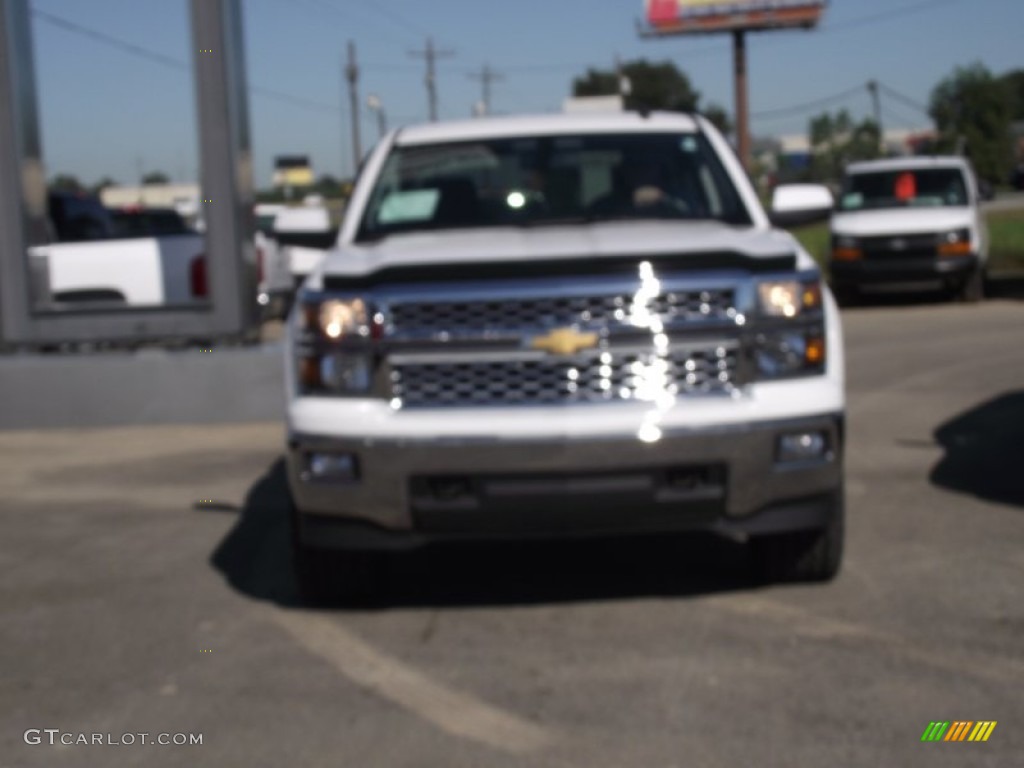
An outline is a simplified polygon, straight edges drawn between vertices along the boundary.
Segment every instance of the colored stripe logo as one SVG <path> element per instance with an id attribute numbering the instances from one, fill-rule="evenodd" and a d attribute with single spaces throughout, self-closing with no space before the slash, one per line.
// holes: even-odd
<path id="1" fill-rule="evenodd" d="M 959 742 L 965 741 L 980 742 L 988 741 L 998 721 L 931 721 L 920 738 L 922 742 L 954 741 Z"/>

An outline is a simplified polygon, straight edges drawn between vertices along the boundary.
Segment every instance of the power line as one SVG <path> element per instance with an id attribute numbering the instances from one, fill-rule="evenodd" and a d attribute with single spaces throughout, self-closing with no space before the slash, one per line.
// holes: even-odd
<path id="1" fill-rule="evenodd" d="M 146 49 L 134 44 L 111 36 L 33 7 L 32 15 L 45 21 L 52 25 L 108 45 L 140 58 L 181 70 L 187 69 L 185 62 Z"/>
<path id="2" fill-rule="evenodd" d="M 374 11 L 380 15 L 387 17 L 389 21 L 396 23 L 404 27 L 420 37 L 427 35 L 428 31 L 416 24 L 410 21 L 403 16 L 393 11 L 379 1 L 375 3 L 367 3 L 360 6 L 361 9 Z"/>
<path id="3" fill-rule="evenodd" d="M 253 93 L 269 98 L 311 110 L 333 115 L 337 113 L 337 108 L 328 104 L 288 94 L 261 86 L 257 85 L 250 85 L 249 90 Z"/>
<path id="4" fill-rule="evenodd" d="M 341 17 L 346 20 L 348 27 L 353 26 L 356 19 L 350 14 L 351 8 L 347 8 L 343 9 L 337 6 L 322 0 L 286 0 L 278 0 L 282 5 L 287 7 L 292 8 L 297 1 L 308 11 L 314 9 Z M 385 25 L 377 20 L 370 20 L 378 22 L 380 30 L 386 28 L 389 35 L 393 40 L 404 42 L 408 39 L 395 34 L 395 32 L 392 24 Z"/>
<path id="5" fill-rule="evenodd" d="M 879 83 L 880 88 L 889 96 L 894 99 L 931 118 L 931 114 L 929 109 L 918 102 L 896 91 L 883 83 Z"/>
<path id="6" fill-rule="evenodd" d="M 763 119 L 770 119 L 808 112 L 814 109 L 827 106 L 847 99 L 855 95 L 863 92 L 864 86 L 860 85 L 846 90 L 829 97 L 825 97 L 804 103 L 752 113 L 752 117 Z"/>
<path id="7" fill-rule="evenodd" d="M 121 51 L 132 56 L 178 70 L 187 72 L 191 70 L 186 62 L 145 48 L 39 9 L 33 8 L 32 15 L 54 26 Z M 330 105 L 301 97 L 295 96 L 259 85 L 249 84 L 249 91 L 276 100 L 316 111 L 335 113 L 337 109 Z"/>
<path id="8" fill-rule="evenodd" d="M 880 21 L 929 9 L 936 6 L 952 4 L 961 0 L 926 0 L 916 3 L 887 10 L 853 19 L 830 26 L 826 25 L 824 32 L 842 31 L 848 29 L 869 25 Z"/>

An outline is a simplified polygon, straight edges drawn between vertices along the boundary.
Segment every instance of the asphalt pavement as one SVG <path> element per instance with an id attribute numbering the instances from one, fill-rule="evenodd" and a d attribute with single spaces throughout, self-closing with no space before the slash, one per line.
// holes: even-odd
<path id="1" fill-rule="evenodd" d="M 1021 766 L 1024 740 L 1024 306 L 999 299 L 976 306 L 886 302 L 844 310 L 849 387 L 848 546 L 843 573 L 828 585 L 759 587 L 750 580 L 745 548 L 706 537 L 438 549 L 396 561 L 386 604 L 380 609 L 316 611 L 298 607 L 287 560 L 281 423 L 171 425 L 0 432 L 0 766 L 444 766 L 660 766 Z M 987 743 L 920 742 L 930 721 L 997 721 Z M 203 744 L 142 744 L 144 740 L 200 736 Z"/>

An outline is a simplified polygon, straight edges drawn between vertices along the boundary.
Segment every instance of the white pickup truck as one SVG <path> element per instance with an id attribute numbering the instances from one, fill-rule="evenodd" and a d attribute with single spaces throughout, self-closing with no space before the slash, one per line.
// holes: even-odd
<path id="1" fill-rule="evenodd" d="M 814 261 L 790 235 L 773 228 L 733 151 L 712 125 L 698 115 L 625 113 L 484 119 L 410 127 L 390 134 L 373 150 L 355 189 L 334 249 L 306 280 L 289 320 L 286 346 L 287 458 L 295 564 L 300 585 L 308 599 L 367 597 L 378 584 L 387 551 L 440 541 L 712 531 L 749 540 L 766 577 L 821 581 L 837 574 L 843 546 L 844 367 L 839 313 Z"/>
<path id="2" fill-rule="evenodd" d="M 51 300 L 58 306 L 74 303 L 105 304 L 134 307 L 188 305 L 205 299 L 204 238 L 183 226 L 179 217 L 177 227 L 155 219 L 157 213 L 142 211 L 115 212 L 105 208 L 94 198 L 73 193 L 53 192 L 48 197 L 49 222 L 52 230 L 52 243 L 30 247 L 29 252 L 34 274 L 42 274 Z"/>

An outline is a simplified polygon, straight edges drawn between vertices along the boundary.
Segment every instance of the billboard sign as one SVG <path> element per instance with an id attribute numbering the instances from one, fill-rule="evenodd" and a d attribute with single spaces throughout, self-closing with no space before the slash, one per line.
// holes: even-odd
<path id="1" fill-rule="evenodd" d="M 808 28 L 817 25 L 826 4 L 825 0 L 646 0 L 646 20 L 651 34 L 703 33 L 740 30 L 803 27 Z"/>

